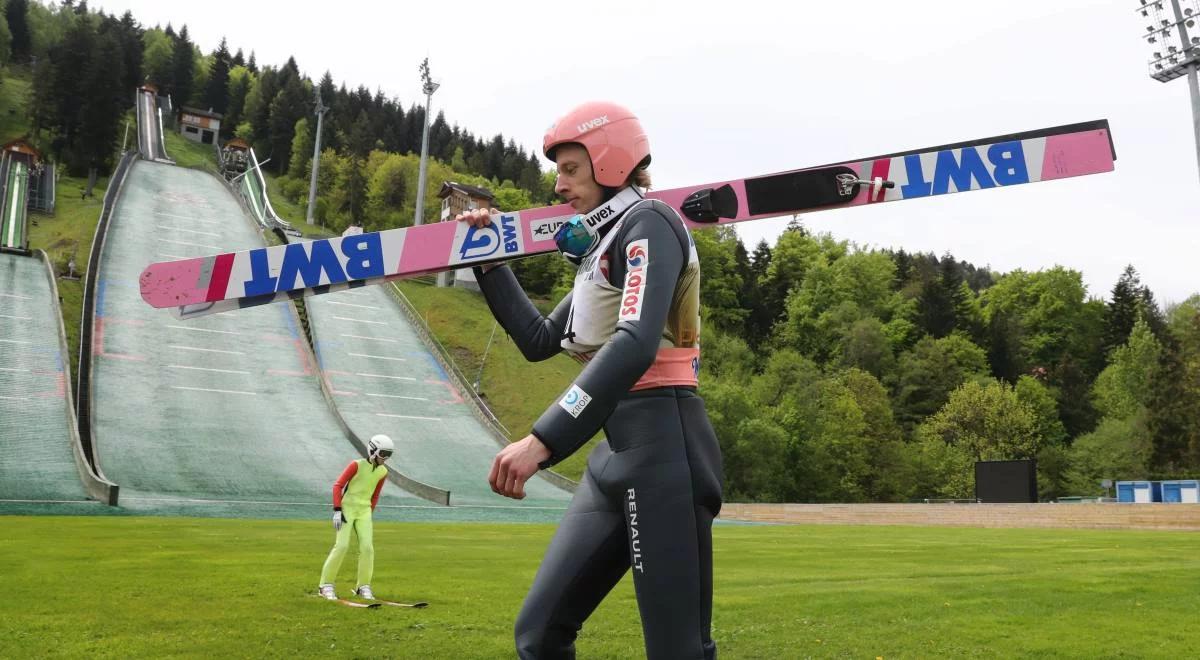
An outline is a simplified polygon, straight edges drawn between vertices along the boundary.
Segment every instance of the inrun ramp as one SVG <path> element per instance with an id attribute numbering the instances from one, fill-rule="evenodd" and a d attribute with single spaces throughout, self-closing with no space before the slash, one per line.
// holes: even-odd
<path id="1" fill-rule="evenodd" d="M 398 446 L 392 462 L 411 478 L 450 491 L 450 506 L 462 505 L 563 510 L 572 495 L 537 475 L 526 483 L 526 499 L 514 501 L 491 492 L 487 479 L 493 459 L 500 447 L 471 407 L 421 340 L 389 290 L 391 283 L 358 288 L 305 299 L 317 356 L 332 391 L 335 403 L 352 430 L 365 439 L 379 432 L 391 436 Z"/>
<path id="2" fill-rule="evenodd" d="M 88 500 L 75 460 L 70 411 L 66 394 L 67 380 L 60 340 L 60 314 L 46 265 L 40 258 L 0 252 L 0 513 L 12 513 L 23 505 L 84 503 L 88 506 L 107 508 L 104 504 Z M 61 506 L 39 510 L 66 512 Z"/>
<path id="3" fill-rule="evenodd" d="M 350 460 L 361 457 L 348 441 L 325 400 L 291 304 L 277 304 L 180 322 L 168 312 L 147 307 L 138 294 L 138 275 L 147 262 L 262 246 L 262 241 L 222 182 L 206 173 L 139 160 L 131 169 L 116 205 L 99 266 L 93 347 L 92 425 L 100 467 L 120 488 L 120 506 L 134 511 L 189 515 L 323 518 L 329 516 L 332 482 Z M 385 486 L 377 515 L 410 519 L 424 511 L 446 508 L 415 497 L 391 483 Z"/>
<path id="4" fill-rule="evenodd" d="M 167 156 L 163 140 L 161 121 L 157 103 L 156 92 L 144 87 L 137 90 L 136 97 L 139 151 L 144 159 L 152 161 L 172 162 Z"/>
<path id="5" fill-rule="evenodd" d="M 30 168 L 28 160 L 23 154 L 13 154 L 5 153 L 0 160 L 0 247 L 24 251 L 26 245 L 28 186 Z"/>

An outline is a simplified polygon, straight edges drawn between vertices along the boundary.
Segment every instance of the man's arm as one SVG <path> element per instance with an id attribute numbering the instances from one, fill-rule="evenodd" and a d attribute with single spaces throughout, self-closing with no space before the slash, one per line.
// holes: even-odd
<path id="1" fill-rule="evenodd" d="M 567 295 L 556 307 L 549 317 L 544 317 L 528 298 L 511 269 L 506 264 L 486 270 L 480 267 L 473 268 L 477 281 L 493 315 L 514 341 L 528 361 L 541 361 L 553 356 L 561 350 L 561 340 L 566 319 L 570 309 L 571 294 Z"/>
<path id="2" fill-rule="evenodd" d="M 349 482 L 357 474 L 358 465 L 356 461 L 351 461 L 335 482 L 333 486 L 333 502 L 335 510 L 341 510 L 343 495 Z"/>
<path id="3" fill-rule="evenodd" d="M 680 273 L 688 254 L 671 223 L 676 222 L 652 207 L 635 209 L 625 220 L 617 241 L 621 251 L 614 256 L 614 276 L 622 279 L 624 286 L 615 333 L 590 361 L 565 393 L 546 410 L 534 425 L 532 432 L 551 452 L 551 457 L 542 463 L 542 467 L 553 465 L 571 454 L 598 430 L 621 400 L 655 360 Z"/>
<path id="4" fill-rule="evenodd" d="M 385 481 L 386 481 L 386 477 L 378 482 L 373 494 L 371 501 L 371 507 L 372 513 L 375 509 L 378 501 Z"/>

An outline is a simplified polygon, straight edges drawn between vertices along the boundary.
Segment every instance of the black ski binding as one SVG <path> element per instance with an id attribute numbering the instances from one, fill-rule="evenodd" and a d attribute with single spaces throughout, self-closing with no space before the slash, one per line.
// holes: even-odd
<path id="1" fill-rule="evenodd" d="M 731 185 L 727 184 L 716 189 L 706 188 L 698 191 L 688 196 L 680 207 L 684 215 L 692 221 L 709 223 L 716 222 L 721 218 L 731 219 L 736 217 L 738 210 L 738 199 Z"/>
<path id="2" fill-rule="evenodd" d="M 895 187 L 895 183 L 881 179 L 871 180 L 860 179 L 854 170 L 846 166 L 834 166 L 785 173 L 744 180 L 749 215 L 754 216 L 773 214 L 795 213 L 810 209 L 849 203 L 857 197 L 861 185 L 867 185 L 872 195 L 878 189 Z"/>

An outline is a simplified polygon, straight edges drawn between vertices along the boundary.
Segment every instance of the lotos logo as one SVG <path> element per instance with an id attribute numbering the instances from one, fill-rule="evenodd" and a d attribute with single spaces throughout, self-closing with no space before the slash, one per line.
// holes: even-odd
<path id="1" fill-rule="evenodd" d="M 584 122 L 578 125 L 577 129 L 581 134 L 598 127 L 609 123 L 609 119 L 605 116 L 600 116 Z"/>
<path id="2" fill-rule="evenodd" d="M 573 384 L 564 397 L 560 400 L 559 405 L 569 414 L 574 418 L 578 418 L 579 416 L 590 402 L 592 397 L 576 385 Z"/>
<path id="3" fill-rule="evenodd" d="M 494 221 L 491 225 L 480 227 L 468 226 L 457 252 L 460 261 L 481 259 L 496 256 L 498 252 L 505 256 L 519 254 L 522 249 L 518 231 L 516 215 L 501 215 L 498 223 Z"/>
<path id="4" fill-rule="evenodd" d="M 644 289 L 646 284 L 648 260 L 648 242 L 646 238 L 632 242 L 626 249 L 627 263 L 627 269 L 624 288 L 620 304 L 619 321 L 627 321 L 640 320 L 640 314 L 644 296 Z"/>
<path id="5" fill-rule="evenodd" d="M 627 262 L 630 267 L 639 267 L 643 266 L 643 261 L 646 257 L 645 240 L 641 240 L 630 245 L 627 254 Z"/>

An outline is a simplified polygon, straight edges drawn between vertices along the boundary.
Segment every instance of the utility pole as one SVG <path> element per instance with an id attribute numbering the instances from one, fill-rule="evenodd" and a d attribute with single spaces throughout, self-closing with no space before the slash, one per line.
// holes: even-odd
<path id="1" fill-rule="evenodd" d="M 418 186 L 415 212 L 414 225 L 421 225 L 423 221 L 423 210 L 426 181 L 431 101 L 433 93 L 440 87 L 440 83 L 435 82 L 431 79 L 429 67 L 429 60 L 427 56 L 419 67 L 423 83 L 423 90 L 427 98 L 424 120 L 424 125 L 420 161 Z"/>
<path id="2" fill-rule="evenodd" d="M 312 162 L 310 186 L 306 218 L 308 226 L 314 225 L 314 214 L 319 166 L 319 161 L 323 123 L 323 116 L 329 109 L 322 101 L 319 86 L 314 86 L 315 104 L 315 113 L 317 117 L 316 134 Z"/>

